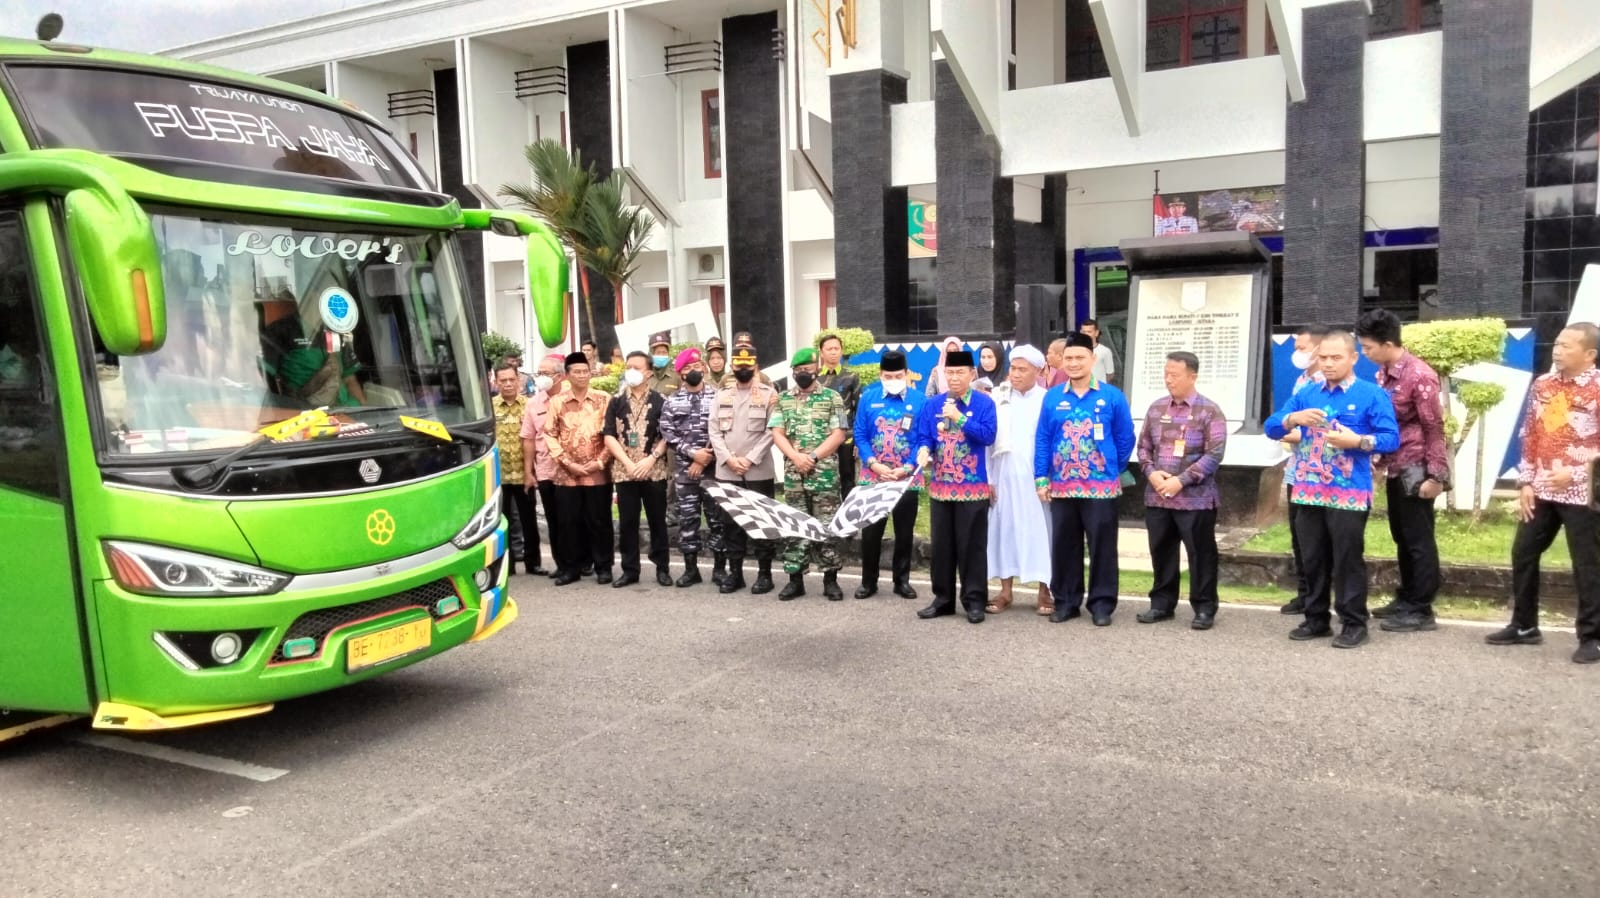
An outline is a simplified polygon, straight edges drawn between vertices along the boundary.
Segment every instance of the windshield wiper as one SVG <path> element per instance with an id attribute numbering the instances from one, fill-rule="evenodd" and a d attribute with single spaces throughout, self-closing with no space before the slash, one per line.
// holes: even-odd
<path id="1" fill-rule="evenodd" d="M 208 462 L 191 465 L 182 465 L 173 467 L 170 473 L 176 483 L 188 490 L 202 492 L 210 490 L 235 463 L 265 446 L 284 445 L 263 435 L 256 439 Z"/>

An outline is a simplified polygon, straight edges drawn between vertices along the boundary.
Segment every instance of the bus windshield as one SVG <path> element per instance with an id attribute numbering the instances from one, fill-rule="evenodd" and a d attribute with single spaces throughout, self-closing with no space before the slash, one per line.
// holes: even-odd
<path id="1" fill-rule="evenodd" d="M 470 326 L 456 246 L 450 233 L 349 230 L 326 224 L 158 213 L 150 217 L 162 253 L 167 323 L 166 343 L 156 352 L 132 357 L 100 356 L 97 385 L 104 426 L 104 449 L 113 457 L 149 453 L 211 453 L 253 441 L 263 427 L 324 407 L 342 436 L 358 436 L 391 429 L 401 415 L 432 419 L 449 426 L 483 420 L 487 414 L 487 388 L 477 375 L 477 341 Z"/>

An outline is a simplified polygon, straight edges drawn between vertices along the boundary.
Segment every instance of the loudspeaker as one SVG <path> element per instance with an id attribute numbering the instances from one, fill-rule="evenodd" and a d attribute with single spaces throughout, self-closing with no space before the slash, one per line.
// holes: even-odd
<path id="1" fill-rule="evenodd" d="M 1017 326 L 1015 337 L 1017 344 L 1029 343 L 1043 352 L 1051 341 L 1065 334 L 1068 328 L 1068 316 L 1066 300 L 1067 285 L 1035 284 L 1015 286 L 1016 314 Z"/>

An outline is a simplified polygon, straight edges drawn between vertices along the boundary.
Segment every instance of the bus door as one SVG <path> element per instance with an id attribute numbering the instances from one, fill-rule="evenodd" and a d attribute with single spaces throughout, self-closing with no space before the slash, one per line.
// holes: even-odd
<path id="1" fill-rule="evenodd" d="M 56 253 L 47 211 L 41 204 L 29 218 L 44 225 L 31 234 L 19 208 L 0 205 L 0 709 L 88 713 L 91 707 L 80 598 L 77 593 L 70 525 L 67 465 L 59 397 L 59 378 L 73 376 L 70 368 L 52 363 L 33 250 L 55 265 Z M 55 323 L 66 329 L 55 341 L 71 359 L 74 355 L 68 314 L 58 296 Z M 47 279 L 59 290 L 59 276 Z M 0 731 L 6 727 L 6 716 L 0 716 Z"/>

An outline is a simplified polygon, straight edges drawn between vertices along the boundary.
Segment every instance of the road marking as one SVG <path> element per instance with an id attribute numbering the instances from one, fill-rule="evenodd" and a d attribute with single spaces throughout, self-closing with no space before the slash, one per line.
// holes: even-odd
<path id="1" fill-rule="evenodd" d="M 98 748 L 141 756 L 221 774 L 235 776 L 263 783 L 272 781 L 288 774 L 288 770 L 266 767 L 198 753 L 149 742 L 138 741 L 126 738 L 90 733 L 74 737 L 71 741 Z"/>

